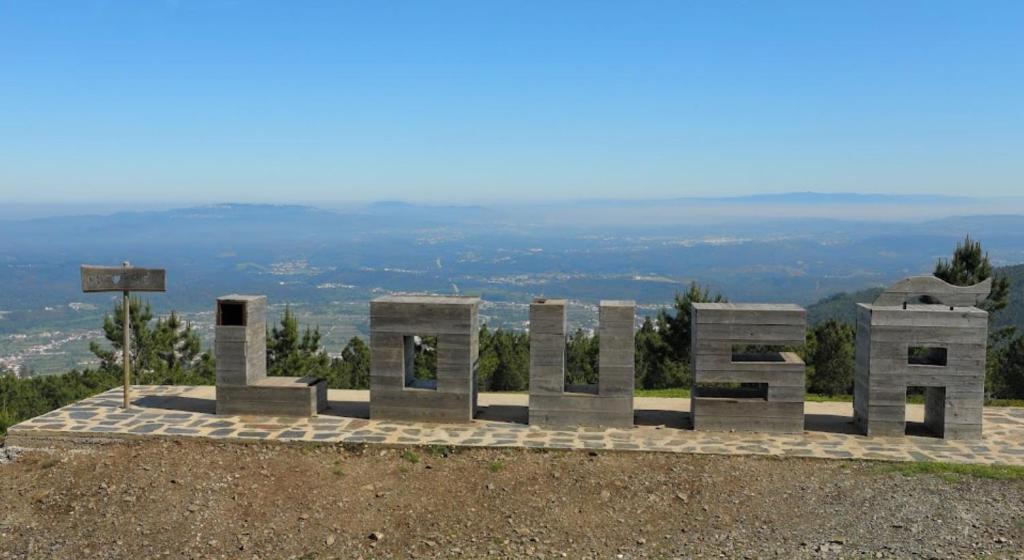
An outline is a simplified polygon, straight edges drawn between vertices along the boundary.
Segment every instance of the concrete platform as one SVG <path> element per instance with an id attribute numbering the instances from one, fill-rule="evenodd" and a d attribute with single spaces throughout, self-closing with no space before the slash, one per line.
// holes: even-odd
<path id="1" fill-rule="evenodd" d="M 315 418 L 216 416 L 214 386 L 135 386 L 131 410 L 121 410 L 121 389 L 115 389 L 13 426 L 8 430 L 7 445 L 26 447 L 74 446 L 153 437 L 248 441 L 363 443 L 393 445 L 443 445 L 497 447 L 533 447 L 557 449 L 594 449 L 737 455 L 760 455 L 993 464 L 1024 465 L 1024 408 L 985 407 L 983 439 L 976 442 L 951 441 L 914 435 L 898 437 L 868 437 L 856 433 L 851 403 L 806 403 L 805 431 L 798 434 L 769 434 L 734 432 L 696 432 L 689 429 L 689 399 L 637 398 L 635 404 L 637 427 L 626 429 L 581 428 L 573 430 L 549 430 L 528 426 L 527 394 L 479 394 L 480 413 L 468 424 L 435 424 L 369 420 L 368 391 L 328 391 L 328 408 Z M 922 422 L 924 414 L 923 405 L 908 405 L 908 421 Z M 924 428 L 911 423 L 911 431 Z"/>

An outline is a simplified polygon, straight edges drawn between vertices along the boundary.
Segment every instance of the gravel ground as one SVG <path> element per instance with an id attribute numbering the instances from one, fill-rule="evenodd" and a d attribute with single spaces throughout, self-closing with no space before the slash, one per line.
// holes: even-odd
<path id="1" fill-rule="evenodd" d="M 539 452 L 520 449 L 383 449 L 378 447 L 304 446 L 155 441 L 98 446 L 86 452 L 26 451 L 0 467 L 0 558 L 693 558 L 956 558 L 975 557 L 1024 558 L 1024 482 L 922 475 L 904 476 L 883 465 L 865 462 L 633 453 Z"/>

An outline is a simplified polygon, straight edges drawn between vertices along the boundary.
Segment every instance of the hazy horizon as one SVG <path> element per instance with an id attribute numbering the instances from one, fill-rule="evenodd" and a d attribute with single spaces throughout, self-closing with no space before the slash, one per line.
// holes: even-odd
<path id="1" fill-rule="evenodd" d="M 339 202 L 319 201 L 288 201 L 254 202 L 226 200 L 213 202 L 161 201 L 142 202 L 138 201 L 71 203 L 7 203 L 0 207 L 0 221 L 25 220 L 60 217 L 103 216 L 126 212 L 166 211 L 225 205 L 301 206 L 340 212 L 359 212 L 371 209 L 407 206 L 410 210 L 426 212 L 433 208 L 478 208 L 516 213 L 537 211 L 543 214 L 553 212 L 566 219 L 577 214 L 584 220 L 597 209 L 613 208 L 621 221 L 636 219 L 635 211 L 655 222 L 671 216 L 703 220 L 724 220 L 757 217 L 766 219 L 809 218 L 910 222 L 957 216 L 1024 214 L 1024 196 L 959 196 L 935 194 L 893 194 L 864 192 L 822 193 L 811 190 L 727 196 L 603 198 L 567 198 L 451 200 L 424 202 L 396 199 Z M 698 215 L 688 216 L 687 211 L 695 211 Z"/>

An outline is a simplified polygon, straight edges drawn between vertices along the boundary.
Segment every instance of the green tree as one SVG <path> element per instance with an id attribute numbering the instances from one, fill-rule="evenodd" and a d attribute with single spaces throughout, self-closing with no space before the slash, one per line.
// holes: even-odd
<path id="1" fill-rule="evenodd" d="M 360 337 L 352 337 L 347 343 L 340 356 L 331 359 L 326 380 L 329 388 L 336 389 L 369 389 L 370 363 L 370 348 Z"/>
<path id="2" fill-rule="evenodd" d="M 301 333 L 297 319 L 287 305 L 285 312 L 278 326 L 273 328 L 267 339 L 267 366 L 268 376 L 312 376 L 326 378 L 331 377 L 331 360 L 321 343 L 321 335 L 318 329 L 305 328 Z"/>
<path id="3" fill-rule="evenodd" d="M 995 367 L 991 371 L 989 378 L 988 389 L 991 396 L 995 398 L 1020 399 L 1024 398 L 1024 335 L 1016 337 L 1003 348 L 991 353 L 988 361 L 995 362 Z"/>
<path id="4" fill-rule="evenodd" d="M 936 264 L 934 275 L 953 285 L 966 286 L 993 278 L 992 290 L 988 297 L 978 306 L 989 312 L 990 325 L 994 316 L 1009 304 L 1010 281 L 1005 277 L 995 277 L 988 253 L 983 250 L 980 242 L 967 235 L 963 241 L 957 243 L 952 258 L 948 260 L 940 259 Z M 1013 393 L 1013 382 L 1007 384 L 1007 380 L 1013 378 L 1014 372 L 1010 346 L 1016 343 L 1014 326 L 1001 329 L 990 329 L 987 352 L 986 371 L 986 392 L 993 397 L 997 394 L 1023 396 L 1024 393 Z"/>
<path id="5" fill-rule="evenodd" d="M 415 338 L 414 347 L 414 378 L 431 380 L 436 379 L 437 369 L 437 352 L 438 338 L 435 336 L 424 336 Z"/>
<path id="6" fill-rule="evenodd" d="M 595 334 L 591 335 L 582 329 L 578 329 L 567 339 L 566 350 L 566 384 L 593 384 L 598 382 L 599 350 L 599 336 Z"/>
<path id="7" fill-rule="evenodd" d="M 356 389 L 368 389 L 370 384 L 370 376 L 371 354 L 369 346 L 359 337 L 352 337 L 342 351 L 341 360 L 350 367 L 349 371 L 350 387 Z"/>
<path id="8" fill-rule="evenodd" d="M 502 391 L 520 391 L 528 388 L 529 364 L 529 342 L 528 335 L 524 333 L 498 329 L 493 334 L 490 345 L 497 360 L 488 385 L 491 390 Z"/>
<path id="9" fill-rule="evenodd" d="M 855 362 L 855 329 L 848 324 L 831 319 L 812 329 L 807 350 L 809 359 L 807 373 L 807 386 L 809 392 L 832 395 L 848 394 L 852 391 Z"/>
<path id="10" fill-rule="evenodd" d="M 703 288 L 696 282 L 692 282 L 686 291 L 675 295 L 674 304 L 674 312 L 671 316 L 664 308 L 659 312 L 657 320 L 658 328 L 665 342 L 670 348 L 672 359 L 688 366 L 691 356 L 691 340 L 692 335 L 691 314 L 694 303 L 714 303 L 727 301 L 721 294 L 711 294 L 709 289 Z"/>
<path id="11" fill-rule="evenodd" d="M 210 384 L 214 382 L 215 369 L 212 355 L 202 351 L 200 338 L 189 323 L 184 321 L 173 311 L 168 317 L 158 319 L 154 322 L 150 304 L 134 297 L 129 299 L 129 315 L 131 344 L 130 353 L 133 384 Z M 90 343 L 90 351 L 100 359 L 99 369 L 111 373 L 122 372 L 123 324 L 123 303 L 117 302 L 111 314 L 104 316 L 103 330 L 109 349 L 94 341 Z"/>
<path id="12" fill-rule="evenodd" d="M 636 350 L 635 358 L 637 386 L 649 389 L 685 386 L 692 384 L 692 375 L 690 370 L 692 335 L 691 317 L 693 304 L 698 303 L 727 301 L 721 294 L 714 294 L 693 281 L 685 291 L 676 294 L 671 312 L 667 309 L 661 309 L 654 320 L 647 317 L 635 336 Z"/>
<path id="13" fill-rule="evenodd" d="M 12 375 L 0 376 L 0 436 L 10 426 L 25 419 L 39 415 L 120 385 L 121 381 L 121 374 L 102 370 L 86 370 L 82 372 L 74 371 L 61 375 L 50 375 L 25 378 L 18 378 Z"/>
<path id="14" fill-rule="evenodd" d="M 673 351 L 650 317 L 646 317 L 640 329 L 635 333 L 635 354 L 636 386 L 645 389 L 659 389 L 685 385 L 687 368 L 675 360 Z"/>
<path id="15" fill-rule="evenodd" d="M 936 263 L 934 272 L 935 276 L 951 284 L 959 286 L 969 286 L 993 277 L 993 269 L 987 252 L 983 251 L 981 243 L 967 235 L 962 242 L 958 242 L 951 260 L 941 259 Z M 992 314 L 1005 308 L 1009 301 L 1009 280 L 1004 277 L 993 278 L 992 290 L 987 299 L 978 306 Z"/>
<path id="16" fill-rule="evenodd" d="M 485 323 L 479 330 L 479 338 L 478 342 L 479 346 L 478 371 L 478 382 L 481 388 L 491 388 L 494 375 L 498 368 L 500 360 L 494 342 L 494 335 Z"/>

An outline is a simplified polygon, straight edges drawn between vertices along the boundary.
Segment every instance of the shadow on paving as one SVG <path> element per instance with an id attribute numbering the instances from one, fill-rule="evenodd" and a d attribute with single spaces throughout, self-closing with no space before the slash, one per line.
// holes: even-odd
<path id="1" fill-rule="evenodd" d="M 675 410 L 666 410 L 636 409 L 634 416 L 634 423 L 638 426 L 661 426 L 689 430 L 692 426 L 691 420 L 689 412 L 682 412 Z"/>
<path id="2" fill-rule="evenodd" d="M 820 432 L 856 435 L 860 434 L 851 417 L 844 415 L 816 414 L 805 414 L 804 423 L 804 427 L 805 431 Z"/>
<path id="3" fill-rule="evenodd" d="M 162 409 L 177 412 L 186 412 L 208 414 L 212 415 L 216 413 L 216 405 L 215 401 L 210 399 L 189 397 L 172 395 L 153 395 L 140 398 L 133 401 L 133 405 L 144 408 Z"/>
<path id="4" fill-rule="evenodd" d="M 363 401 L 336 401 L 328 400 L 328 405 L 326 410 L 320 412 L 320 416 L 329 416 L 350 418 L 369 419 L 369 402 Z"/>
<path id="5" fill-rule="evenodd" d="M 150 395 L 135 400 L 133 404 L 143 408 L 216 415 L 216 404 L 214 399 L 172 395 Z M 691 413 L 675 410 L 636 409 L 634 420 L 637 426 L 662 426 L 684 430 L 692 430 Z M 812 432 L 857 435 L 861 433 L 848 415 L 807 413 L 804 419 L 804 431 Z M 513 405 L 479 406 L 476 420 L 527 425 L 529 420 L 529 410 L 527 406 Z M 321 416 L 344 418 L 369 419 L 369 401 L 345 401 L 331 400 Z M 938 437 L 921 423 L 908 421 L 906 435 L 913 436 Z"/>

